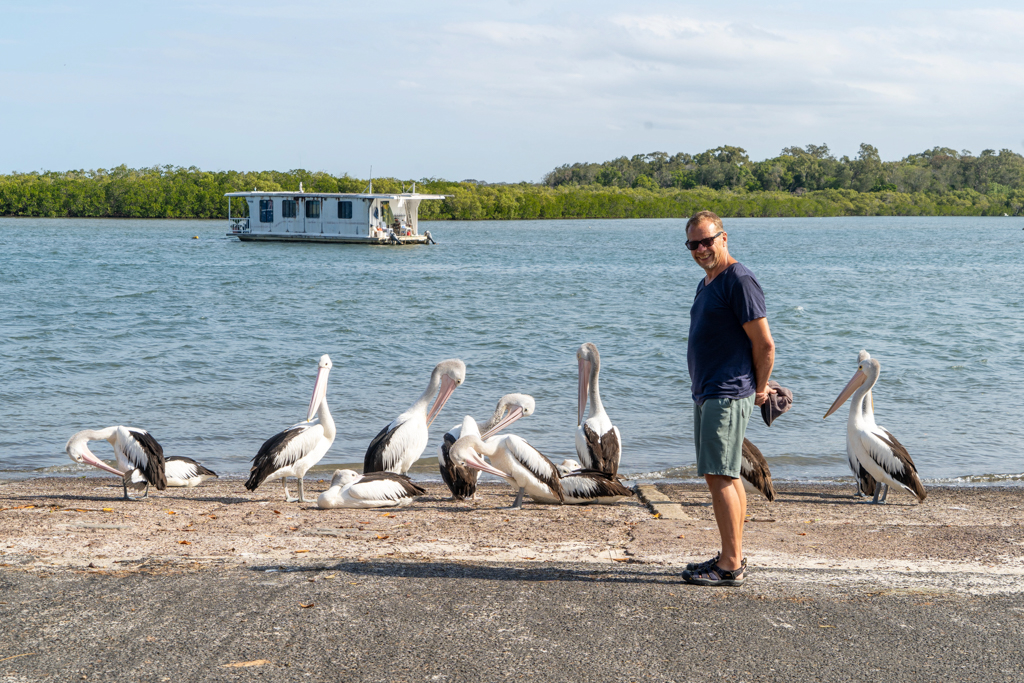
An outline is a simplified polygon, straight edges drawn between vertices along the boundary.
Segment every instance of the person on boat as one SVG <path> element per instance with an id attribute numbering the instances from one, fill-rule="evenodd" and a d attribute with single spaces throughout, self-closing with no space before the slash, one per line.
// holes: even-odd
<path id="1" fill-rule="evenodd" d="M 745 432 L 753 407 L 763 405 L 774 390 L 767 386 L 774 363 L 775 347 L 767 321 L 764 294 L 754 274 L 729 254 L 728 236 L 718 215 L 702 210 L 690 218 L 686 225 L 686 245 L 695 261 L 705 272 L 705 277 L 699 282 L 691 309 L 687 356 L 694 410 L 694 438 L 699 476 L 704 477 L 712 495 L 713 508 L 722 543 L 720 554 L 707 561 L 688 564 L 681 576 L 686 583 L 713 586 L 739 586 L 744 584 L 746 561 L 742 554 L 742 535 L 746 509 L 746 495 L 740 473 Z"/>

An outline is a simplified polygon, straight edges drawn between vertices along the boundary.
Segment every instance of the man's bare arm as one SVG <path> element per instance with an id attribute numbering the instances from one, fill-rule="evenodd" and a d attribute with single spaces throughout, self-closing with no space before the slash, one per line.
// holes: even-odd
<path id="1" fill-rule="evenodd" d="M 755 405 L 759 406 L 766 402 L 769 392 L 767 385 L 774 365 L 775 347 L 766 318 L 758 318 L 743 324 L 743 329 L 751 341 L 753 362 L 755 373 Z"/>

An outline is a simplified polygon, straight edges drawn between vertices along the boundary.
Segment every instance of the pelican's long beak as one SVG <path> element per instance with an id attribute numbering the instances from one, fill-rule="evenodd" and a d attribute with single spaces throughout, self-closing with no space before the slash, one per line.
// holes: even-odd
<path id="1" fill-rule="evenodd" d="M 519 419 L 523 416 L 523 409 L 519 406 L 515 406 L 509 411 L 507 415 L 503 418 L 493 427 L 487 432 L 481 436 L 481 440 L 485 440 Z"/>
<path id="2" fill-rule="evenodd" d="M 330 370 L 328 367 L 319 367 L 310 403 L 308 408 L 306 422 L 311 421 L 316 414 L 322 401 L 326 394 L 327 383 Z"/>
<path id="3" fill-rule="evenodd" d="M 124 473 L 108 465 L 95 456 L 92 452 L 87 450 L 81 454 L 85 463 L 93 466 L 123 478 Z"/>
<path id="4" fill-rule="evenodd" d="M 848 400 L 853 393 L 867 380 L 867 375 L 858 369 L 849 382 L 825 414 L 823 419 L 831 415 Z"/>
<path id="5" fill-rule="evenodd" d="M 441 379 L 441 384 L 439 393 L 426 419 L 428 428 L 458 385 L 447 375 L 443 375 Z"/>
<path id="6" fill-rule="evenodd" d="M 578 362 L 578 425 L 583 422 L 583 417 L 586 406 L 588 395 L 592 362 L 581 358 Z"/>
<path id="7" fill-rule="evenodd" d="M 507 474 L 490 465 L 477 454 L 473 452 L 469 452 L 462 457 L 467 466 L 499 477 L 506 481 L 510 480 Z"/>

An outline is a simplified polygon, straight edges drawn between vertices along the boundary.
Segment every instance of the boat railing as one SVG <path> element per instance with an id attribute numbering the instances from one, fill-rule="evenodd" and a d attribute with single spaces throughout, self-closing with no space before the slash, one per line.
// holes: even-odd
<path id="1" fill-rule="evenodd" d="M 233 217 L 229 219 L 229 229 L 232 234 L 249 234 L 250 232 L 249 218 L 245 217 L 237 218 Z"/>

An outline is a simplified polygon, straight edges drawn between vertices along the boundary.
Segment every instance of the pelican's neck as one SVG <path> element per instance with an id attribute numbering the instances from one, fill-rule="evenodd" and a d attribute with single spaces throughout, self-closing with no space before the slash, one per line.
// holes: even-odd
<path id="1" fill-rule="evenodd" d="M 480 434 L 487 434 L 494 426 L 500 422 L 507 409 L 507 404 L 500 403 L 496 408 L 493 414 L 485 424 L 479 427 Z M 463 432 L 463 436 L 467 433 L 464 427 Z"/>
<path id="2" fill-rule="evenodd" d="M 441 373 L 435 369 L 432 373 L 428 386 L 418 400 L 414 403 L 409 412 L 422 412 L 426 414 L 430 400 L 437 394 L 441 381 L 440 377 Z"/>
<path id="3" fill-rule="evenodd" d="M 329 440 L 333 440 L 336 434 L 336 426 L 328 406 L 326 395 L 324 395 L 319 404 L 317 414 L 321 425 L 324 429 L 324 436 Z"/>
<path id="4" fill-rule="evenodd" d="M 590 374 L 589 391 L 588 399 L 590 403 L 590 410 L 589 417 L 592 418 L 605 412 L 600 396 L 599 389 L 599 377 L 600 365 L 598 361 L 593 361 Z"/>
<path id="5" fill-rule="evenodd" d="M 88 441 L 97 440 L 107 440 L 113 445 L 118 426 L 112 426 L 99 430 L 94 430 L 90 429 L 81 431 L 75 434 L 71 440 L 72 444 L 82 444 L 85 448 Z"/>
<path id="6" fill-rule="evenodd" d="M 854 393 L 851 400 L 851 404 L 850 413 L 848 417 L 848 426 L 853 427 L 859 425 L 870 426 L 874 426 L 873 408 L 871 405 L 871 391 L 877 380 L 877 375 L 873 378 L 869 377 Z"/>

